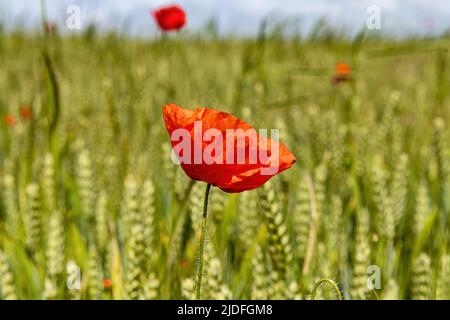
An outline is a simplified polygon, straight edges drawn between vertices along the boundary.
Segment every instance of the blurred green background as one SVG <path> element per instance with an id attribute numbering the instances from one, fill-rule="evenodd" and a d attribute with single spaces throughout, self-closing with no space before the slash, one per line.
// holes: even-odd
<path id="1" fill-rule="evenodd" d="M 170 144 L 162 118 L 162 104 L 174 102 L 186 108 L 209 107 L 230 112 L 258 128 L 280 128 L 281 140 L 297 157 L 296 165 L 257 190 L 231 195 L 214 188 L 210 200 L 203 296 L 207 299 L 311 299 L 311 290 L 320 279 L 334 279 L 346 299 L 450 299 L 449 168 L 450 69 L 448 37 L 396 40 L 361 33 L 352 40 L 319 26 L 308 37 L 284 37 L 281 28 L 267 28 L 263 23 L 256 38 L 218 37 L 213 28 L 194 34 L 163 36 L 151 40 L 126 38 L 114 33 L 98 33 L 94 25 L 78 36 L 60 36 L 57 29 L 44 32 L 17 31 L 0 33 L 0 118 L 5 120 L 0 124 L 0 298 L 10 299 L 193 299 L 199 229 L 205 183 L 189 181 L 184 172 L 170 161 Z M 315 298 L 336 299 L 333 288 L 325 284 L 318 287 Z M 346 63 L 352 70 L 343 81 L 336 82 L 336 63 Z M 368 288 L 367 281 L 373 275 L 369 266 L 379 268 L 380 287 Z"/>

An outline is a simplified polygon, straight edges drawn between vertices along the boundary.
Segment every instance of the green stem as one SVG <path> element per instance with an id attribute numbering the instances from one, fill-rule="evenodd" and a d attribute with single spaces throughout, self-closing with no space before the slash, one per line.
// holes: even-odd
<path id="1" fill-rule="evenodd" d="M 334 281 L 330 279 L 321 279 L 314 287 L 311 294 L 311 300 L 315 300 L 317 289 L 323 284 L 328 284 L 335 293 L 337 300 L 343 300 L 342 294 L 340 289 L 337 283 Z"/>
<path id="2" fill-rule="evenodd" d="M 207 184 L 207 186 L 205 192 L 203 212 L 201 228 L 200 240 L 199 253 L 199 261 L 197 278 L 196 287 L 196 299 L 199 300 L 201 296 L 201 284 L 203 272 L 203 256 L 205 237 L 206 225 L 207 219 L 207 215 L 208 199 L 211 186 L 211 184 Z"/>
<path id="3" fill-rule="evenodd" d="M 46 18 L 45 5 L 45 4 L 44 0 L 41 0 L 40 3 L 40 14 L 41 22 L 45 33 Z"/>

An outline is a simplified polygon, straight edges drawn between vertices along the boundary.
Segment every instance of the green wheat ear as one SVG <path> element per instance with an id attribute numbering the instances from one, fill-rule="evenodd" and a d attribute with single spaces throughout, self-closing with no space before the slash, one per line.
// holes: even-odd
<path id="1" fill-rule="evenodd" d="M 17 298 L 16 291 L 13 274 L 8 259 L 0 249 L 0 298 L 7 300 L 16 300 Z"/>
<path id="2" fill-rule="evenodd" d="M 126 262 L 126 285 L 125 285 L 127 294 L 130 299 L 140 299 L 143 293 L 142 289 L 142 285 L 144 281 L 145 267 L 145 244 L 143 218 L 143 212 L 140 204 L 139 189 L 136 178 L 133 176 L 129 176 L 125 182 L 125 195 L 124 204 L 122 211 L 124 227 Z M 144 190 L 147 195 L 149 194 L 149 190 Z M 147 185 L 145 189 L 150 188 Z M 149 205 L 144 203 L 144 206 Z"/>
<path id="3" fill-rule="evenodd" d="M 222 222 L 224 215 L 224 209 L 226 205 L 227 201 L 227 194 L 218 188 L 212 188 L 211 193 L 210 197 L 211 197 L 210 203 L 211 217 L 215 224 L 210 224 L 210 226 L 212 226 L 216 227 Z M 214 229 L 210 231 L 214 233 Z"/>
<path id="4" fill-rule="evenodd" d="M 204 192 L 202 184 L 195 184 L 192 189 L 189 201 L 189 210 L 192 223 L 192 227 L 193 227 L 196 233 L 194 238 L 198 239 L 200 233 L 199 228 L 201 224 L 202 219 L 203 197 L 203 192 Z"/>
<path id="5" fill-rule="evenodd" d="M 101 299 L 101 294 L 102 290 L 101 285 L 102 277 L 100 265 L 100 261 L 96 247 L 94 245 L 90 245 L 89 250 L 88 258 L 87 283 L 87 292 L 90 299 L 94 300 Z"/>
<path id="6" fill-rule="evenodd" d="M 409 163 L 409 159 L 407 154 L 401 154 L 395 167 L 395 170 L 393 174 L 393 179 L 391 187 L 392 201 L 393 210 L 395 225 L 398 226 L 402 220 L 404 216 L 405 211 L 407 202 L 408 191 Z"/>
<path id="7" fill-rule="evenodd" d="M 399 287 L 395 279 L 389 279 L 385 289 L 383 291 L 383 300 L 395 300 L 399 299 Z"/>
<path id="8" fill-rule="evenodd" d="M 450 298 L 450 255 L 446 255 L 441 258 L 441 260 L 439 274 L 439 281 L 437 281 L 436 295 L 436 299 L 441 300 L 449 300 Z"/>
<path id="9" fill-rule="evenodd" d="M 143 298 L 146 300 L 154 300 L 158 298 L 159 293 L 160 283 L 155 274 L 154 273 L 150 273 L 143 285 Z"/>
<path id="10" fill-rule="evenodd" d="M 208 241 L 205 246 L 204 259 L 205 266 L 203 295 L 204 299 L 221 300 L 227 300 L 232 298 L 231 290 L 228 286 L 223 280 L 223 268 L 222 263 L 219 259 L 213 247 L 212 243 Z"/>
<path id="11" fill-rule="evenodd" d="M 294 208 L 292 220 L 294 224 L 296 251 L 297 256 L 300 260 L 302 264 L 303 262 L 307 248 L 308 238 L 310 230 L 311 223 L 310 212 L 310 200 L 309 196 L 308 187 L 305 179 L 300 179 L 297 194 L 296 204 Z"/>
<path id="12" fill-rule="evenodd" d="M 356 227 L 355 248 L 353 268 L 351 295 L 353 299 L 365 299 L 367 291 L 367 273 L 366 271 L 367 267 L 370 263 L 370 250 L 369 233 L 370 219 L 368 210 L 364 208 L 359 211 L 357 216 Z"/>
<path id="13" fill-rule="evenodd" d="M 265 300 L 269 299 L 270 293 L 269 291 L 271 282 L 269 264 L 260 246 L 258 244 L 255 249 L 254 254 L 252 258 L 253 276 L 253 282 L 252 286 L 251 299 L 261 300 Z"/>
<path id="14" fill-rule="evenodd" d="M 41 247 L 42 235 L 42 210 L 40 194 L 39 186 L 35 183 L 31 183 L 33 184 L 28 185 L 26 190 L 27 198 L 27 210 L 26 223 L 27 245 L 30 250 L 34 255 Z"/>
<path id="15" fill-rule="evenodd" d="M 260 188 L 258 190 L 260 208 L 261 212 L 265 217 L 269 234 L 268 245 L 269 255 L 273 266 L 283 282 L 286 278 L 290 263 L 292 260 L 292 252 L 290 242 L 289 235 L 283 214 L 282 204 L 277 195 L 276 190 L 271 182 L 269 181 Z"/>
<path id="16" fill-rule="evenodd" d="M 385 240 L 387 244 L 391 244 L 395 236 L 395 221 L 391 196 L 388 191 L 388 187 L 385 169 L 383 163 L 381 156 L 375 158 L 372 169 L 373 197 L 373 202 L 376 208 L 375 223 L 377 233 Z"/>
<path id="17" fill-rule="evenodd" d="M 334 281 L 330 279 L 321 279 L 320 281 L 316 283 L 311 293 L 311 300 L 315 300 L 318 288 L 325 284 L 334 293 L 337 300 L 343 300 L 343 298 L 341 290 L 338 284 Z"/>
<path id="18" fill-rule="evenodd" d="M 194 300 L 196 299 L 195 286 L 195 280 L 192 278 L 185 278 L 187 279 L 183 279 L 181 284 L 182 294 L 182 298 L 186 300 Z"/>
<path id="19" fill-rule="evenodd" d="M 441 194 L 443 198 L 446 185 L 445 185 L 448 180 L 450 173 L 449 162 L 449 158 L 447 154 L 447 145 L 445 135 L 445 123 L 444 119 L 440 118 L 436 118 L 433 123 L 433 136 L 432 145 L 434 156 L 438 171 L 438 176 Z"/>
<path id="20" fill-rule="evenodd" d="M 425 300 L 430 299 L 431 269 L 431 263 L 430 258 L 426 253 L 422 253 L 413 261 L 413 267 L 411 279 L 411 298 L 414 300 Z"/>
<path id="21" fill-rule="evenodd" d="M 317 215 L 319 220 L 323 218 L 325 209 L 326 193 L 326 183 L 328 174 L 326 166 L 322 163 L 316 167 L 314 173 L 314 180 L 313 184 L 314 188 L 316 204 Z"/>
<path id="22" fill-rule="evenodd" d="M 47 274 L 48 278 L 46 282 L 46 287 L 47 289 L 60 286 L 59 280 L 64 270 L 65 254 L 65 239 L 63 218 L 61 212 L 58 210 L 53 212 L 50 218 L 47 229 L 48 231 L 47 244 L 45 254 L 47 261 Z M 48 298 L 55 298 L 49 293 L 45 296 Z"/>
<path id="23" fill-rule="evenodd" d="M 256 230 L 258 225 L 259 219 L 257 209 L 258 204 L 257 199 L 257 195 L 256 191 L 248 191 L 240 194 L 238 202 L 238 222 L 237 226 L 238 232 L 238 236 L 243 245 L 247 249 L 252 245 L 254 240 L 256 236 Z"/>
<path id="24" fill-rule="evenodd" d="M 108 222 L 108 218 L 107 198 L 106 193 L 103 189 L 99 194 L 99 198 L 97 202 L 96 209 L 96 213 L 95 217 L 96 221 L 95 225 L 96 237 L 100 253 L 102 253 L 106 251 L 107 246 L 109 238 Z"/>
<path id="25" fill-rule="evenodd" d="M 326 152 L 329 159 L 328 167 L 331 186 L 342 194 L 346 190 L 343 187 L 343 181 L 345 181 L 344 174 L 344 165 L 343 160 L 345 148 L 345 137 L 348 131 L 346 126 L 338 123 L 339 115 L 334 111 L 328 111 L 325 115 L 324 123 L 327 134 L 326 139 Z"/>
<path id="26" fill-rule="evenodd" d="M 419 185 L 416 195 L 416 201 L 414 213 L 413 227 L 413 231 L 415 236 L 419 236 L 424 227 L 429 216 L 432 212 L 432 208 L 431 201 L 429 196 L 425 179 L 422 179 Z"/>
<path id="27" fill-rule="evenodd" d="M 56 181 L 55 178 L 55 167 L 54 160 L 52 154 L 48 153 L 44 156 L 44 161 L 42 171 L 42 180 L 43 194 L 45 202 L 47 209 L 51 212 L 56 209 L 57 205 Z"/>
<path id="28" fill-rule="evenodd" d="M 5 229 L 9 235 L 13 238 L 18 238 L 21 233 L 21 222 L 18 205 L 17 206 L 18 198 L 15 177 L 11 174 L 5 174 L 3 178 L 3 188 L 2 192 L 4 204 L 5 209 L 6 217 Z"/>
<path id="29" fill-rule="evenodd" d="M 170 143 L 166 142 L 164 142 L 161 146 L 161 153 L 162 157 L 161 162 L 163 163 L 164 177 L 168 187 L 171 189 L 174 187 L 176 195 L 178 193 L 182 193 L 181 188 L 182 190 L 182 184 L 181 183 L 177 183 L 175 182 L 176 174 L 176 170 L 178 169 L 171 161 L 171 156 L 172 148 Z"/>
<path id="30" fill-rule="evenodd" d="M 77 181 L 82 213 L 86 218 L 90 220 L 94 217 L 95 203 L 96 194 L 95 193 L 94 186 L 93 171 L 92 162 L 90 154 L 86 149 L 82 149 L 78 155 L 77 164 Z"/>
<path id="31" fill-rule="evenodd" d="M 340 238 L 342 234 L 343 206 L 342 199 L 337 195 L 333 195 L 331 198 L 331 207 L 328 208 L 327 213 L 329 218 L 324 220 L 324 225 L 326 232 L 326 249 L 330 262 L 332 266 L 337 266 L 339 263 L 339 249 L 342 245 Z"/>
<path id="32" fill-rule="evenodd" d="M 155 216 L 155 192 L 156 190 L 152 180 L 148 179 L 149 180 L 144 181 L 142 188 L 141 200 L 141 204 L 140 208 L 143 227 L 144 238 L 145 254 L 145 258 L 147 261 L 147 266 L 154 260 L 155 256 L 154 251 L 154 244 L 156 239 L 155 234 L 155 228 L 154 224 Z"/>
<path id="33" fill-rule="evenodd" d="M 298 283 L 295 281 L 291 281 L 287 287 L 286 298 L 286 299 L 291 300 L 302 300 L 302 296 Z"/>
<path id="34" fill-rule="evenodd" d="M 125 179 L 124 186 L 124 193 L 122 202 L 121 207 L 121 214 L 123 226 L 123 234 L 125 241 L 125 243 L 129 243 L 131 238 L 131 228 L 139 222 L 140 222 L 139 201 L 139 191 L 136 179 L 134 176 L 129 176 Z"/>

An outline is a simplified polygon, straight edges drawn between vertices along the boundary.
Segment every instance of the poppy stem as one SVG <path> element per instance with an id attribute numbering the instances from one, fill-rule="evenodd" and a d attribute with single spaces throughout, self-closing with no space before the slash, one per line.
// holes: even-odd
<path id="1" fill-rule="evenodd" d="M 196 299 L 199 300 L 201 296 L 201 284 L 203 272 L 203 255 L 205 239 L 205 235 L 207 218 L 207 212 L 209 193 L 211 188 L 211 184 L 207 184 L 205 192 L 203 212 L 201 227 L 200 241 L 199 252 L 199 261 L 197 278 L 196 287 Z"/>

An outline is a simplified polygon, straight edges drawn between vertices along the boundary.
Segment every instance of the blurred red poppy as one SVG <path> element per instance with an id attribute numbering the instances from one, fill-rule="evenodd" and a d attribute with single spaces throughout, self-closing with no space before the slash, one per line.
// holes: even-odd
<path id="1" fill-rule="evenodd" d="M 163 31 L 167 31 L 180 30 L 186 23 L 186 15 L 184 10 L 180 7 L 176 5 L 172 5 L 170 6 L 162 7 L 156 10 L 151 13 L 155 19 L 158 25 Z"/>
<path id="2" fill-rule="evenodd" d="M 32 115 L 32 110 L 29 106 L 25 105 L 22 105 L 20 108 L 20 116 L 22 120 L 28 120 Z"/>
<path id="3" fill-rule="evenodd" d="M 110 279 L 106 278 L 104 279 L 103 280 L 103 285 L 104 289 L 110 289 L 112 286 L 112 281 Z"/>
<path id="4" fill-rule="evenodd" d="M 351 68 L 345 63 L 338 63 L 337 65 L 336 63 L 335 70 L 336 74 L 341 75 L 349 75 L 351 72 Z"/>
<path id="5" fill-rule="evenodd" d="M 332 84 L 337 85 L 343 82 L 346 82 L 351 80 L 351 70 L 350 66 L 345 63 L 337 63 L 335 67 L 335 73 L 332 78 L 332 81 L 331 79 Z"/>
<path id="6" fill-rule="evenodd" d="M 226 192 L 232 193 L 245 191 L 259 187 L 275 175 L 289 168 L 295 163 L 296 159 L 292 153 L 283 144 L 268 138 L 261 134 L 257 134 L 255 129 L 248 124 L 228 113 L 206 108 L 199 108 L 195 110 L 189 110 L 173 104 L 163 106 L 163 115 L 166 127 L 171 138 L 173 148 L 185 173 L 192 179 L 203 181 L 218 187 Z M 207 159 L 208 154 L 213 160 Z M 196 156 L 200 154 L 201 160 Z"/>
<path id="7" fill-rule="evenodd" d="M 181 268 L 186 269 L 189 267 L 189 261 L 186 259 L 182 259 L 180 262 Z"/>
<path id="8" fill-rule="evenodd" d="M 15 117 L 11 114 L 7 114 L 4 119 L 5 124 L 9 127 L 11 128 L 15 125 L 16 121 Z"/>

